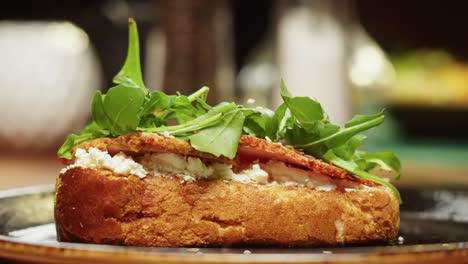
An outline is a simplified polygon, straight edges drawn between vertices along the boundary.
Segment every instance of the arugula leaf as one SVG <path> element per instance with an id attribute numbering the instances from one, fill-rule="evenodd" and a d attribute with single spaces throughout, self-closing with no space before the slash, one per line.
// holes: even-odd
<path id="1" fill-rule="evenodd" d="M 353 118 L 350 122 L 346 123 L 345 128 L 340 130 L 333 134 L 326 137 L 310 143 L 300 146 L 304 148 L 309 148 L 315 146 L 326 145 L 329 149 L 334 148 L 342 145 L 346 143 L 350 139 L 357 134 L 363 131 L 365 131 L 373 127 L 380 125 L 384 120 L 383 111 L 375 115 L 361 115 L 357 118 Z"/>
<path id="2" fill-rule="evenodd" d="M 301 146 L 309 142 L 319 139 L 319 135 L 311 133 L 310 133 L 302 127 L 298 125 L 293 122 L 293 119 L 289 119 L 287 123 L 287 126 L 282 137 L 282 139 L 284 139 L 288 145 L 297 146 Z"/>
<path id="3" fill-rule="evenodd" d="M 379 152 L 368 154 L 367 153 L 360 155 L 360 158 L 364 159 L 367 163 L 368 169 L 372 169 L 374 166 L 371 165 L 375 165 L 386 171 L 395 171 L 397 174 L 394 179 L 394 180 L 398 180 L 400 178 L 401 174 L 401 163 L 398 157 L 392 152 L 385 151 L 383 152 Z"/>
<path id="4" fill-rule="evenodd" d="M 216 125 L 201 130 L 196 134 L 189 137 L 190 143 L 195 149 L 212 154 L 217 157 L 221 156 L 221 155 L 231 159 L 235 157 L 242 132 L 243 125 L 245 117 L 239 109 L 235 109 L 224 114 L 222 121 Z"/>
<path id="5" fill-rule="evenodd" d="M 140 90 L 121 85 L 110 88 L 109 90 L 104 98 L 103 104 L 105 113 L 109 119 L 110 123 L 108 128 L 112 134 L 116 136 L 134 132 L 140 121 L 139 113 L 145 97 L 145 93 Z"/>
<path id="6" fill-rule="evenodd" d="M 187 96 L 179 95 L 169 95 L 170 103 L 170 107 L 160 114 L 160 117 L 166 120 L 175 119 L 180 124 L 187 122 L 195 118 L 200 115 L 206 112 L 202 109 L 198 108 L 194 106 Z"/>
<path id="7" fill-rule="evenodd" d="M 181 136 L 185 137 L 185 134 L 203 129 L 211 126 L 221 121 L 223 114 L 237 109 L 236 104 L 223 102 L 214 107 L 210 109 L 210 111 L 191 120 L 182 124 L 169 126 L 149 127 L 138 127 L 137 130 L 147 132 L 160 132 L 167 133 L 173 136 Z"/>
<path id="8" fill-rule="evenodd" d="M 315 100 L 305 97 L 292 97 L 283 81 L 281 81 L 280 88 L 284 104 L 276 110 L 271 129 L 269 133 L 277 135 L 276 139 L 283 139 L 288 144 L 301 149 L 306 153 L 334 164 L 348 171 L 356 176 L 382 184 L 392 189 L 399 196 L 398 192 L 394 186 L 377 176 L 371 174 L 367 171 L 377 166 L 385 170 L 397 171 L 396 180 L 400 177 L 401 165 L 399 160 L 396 155 L 390 152 L 382 152 L 370 154 L 357 150 L 361 145 L 366 136 L 358 134 L 379 125 L 384 121 L 384 116 L 383 111 L 373 115 L 356 115 L 341 128 L 329 122 L 328 117 L 319 103 Z M 291 114 L 288 118 L 284 116 L 289 110 Z M 288 109 L 283 109 L 285 104 Z M 281 118 L 281 125 L 279 123 Z"/>
<path id="9" fill-rule="evenodd" d="M 344 169 L 348 171 L 354 175 L 360 178 L 379 183 L 387 187 L 393 191 L 398 198 L 400 203 L 402 202 L 400 193 L 392 184 L 381 178 L 365 171 L 360 169 L 356 163 L 352 161 L 347 161 L 336 156 L 332 151 L 328 151 L 324 156 L 324 158 L 335 165 Z"/>
<path id="10" fill-rule="evenodd" d="M 106 128 L 107 129 L 111 127 L 111 122 L 104 109 L 104 101 L 105 95 L 104 95 L 99 91 L 97 91 L 94 96 L 92 101 L 91 112 L 95 123 L 102 128 Z"/>
<path id="11" fill-rule="evenodd" d="M 126 86 L 140 89 L 146 93 L 147 91 L 143 81 L 141 70 L 140 58 L 139 41 L 138 32 L 136 23 L 131 17 L 128 22 L 129 24 L 129 37 L 127 57 L 123 66 L 117 75 L 113 79 L 114 84 L 120 84 Z"/>
<path id="12" fill-rule="evenodd" d="M 106 130 L 102 130 L 95 122 L 93 122 L 82 130 L 80 135 L 72 134 L 68 135 L 65 141 L 62 145 L 58 151 L 58 156 L 67 159 L 72 159 L 72 155 L 71 153 L 74 147 L 84 142 L 92 139 L 106 136 L 109 134 Z"/>
<path id="13" fill-rule="evenodd" d="M 158 109 L 164 109 L 169 107 L 170 105 L 170 101 L 169 96 L 161 92 L 157 91 L 148 94 L 145 98 L 145 102 L 144 102 L 142 110 L 140 114 L 142 116 L 149 115 L 153 115 L 154 112 Z"/>
<path id="14" fill-rule="evenodd" d="M 284 123 L 285 125 L 285 119 L 289 117 L 288 113 L 289 113 L 287 105 L 283 102 L 275 111 L 271 121 L 266 124 L 266 135 L 272 140 L 276 142 L 277 141 L 283 137 L 284 132 L 285 128 Z"/>
<path id="15" fill-rule="evenodd" d="M 237 109 L 236 104 L 223 102 L 214 107 L 208 112 L 180 125 L 167 126 L 153 127 L 139 127 L 138 130 L 148 132 L 166 132 L 170 135 L 176 136 L 182 134 L 205 128 L 212 125 L 220 120 L 224 112 L 225 113 Z"/>
<path id="16" fill-rule="evenodd" d="M 383 110 L 378 113 L 373 115 L 356 115 L 349 121 L 345 123 L 345 128 L 353 127 L 362 124 L 373 121 L 374 120 L 383 120 L 380 122 L 383 122 L 384 116 L 384 110 Z"/>
<path id="17" fill-rule="evenodd" d="M 222 117 L 222 113 L 215 114 L 217 115 L 208 116 L 199 122 L 194 122 L 178 125 L 168 126 L 164 126 L 147 128 L 143 127 L 137 129 L 145 132 L 150 132 L 167 133 L 173 136 L 178 136 L 186 134 L 190 132 L 198 131 L 199 130 L 213 125 L 220 121 Z"/>
<path id="18" fill-rule="evenodd" d="M 84 134 L 91 134 L 96 138 L 108 136 L 110 135 L 110 132 L 108 130 L 104 129 L 101 128 L 95 121 L 92 122 L 84 128 L 82 130 L 79 135 Z"/>
<path id="19" fill-rule="evenodd" d="M 362 143 L 366 138 L 366 136 L 362 134 L 357 134 L 351 138 L 344 144 L 338 147 L 333 149 L 334 153 L 341 158 L 345 159 L 346 160 L 351 160 L 355 157 L 355 153 L 358 148 L 362 145 Z"/>
<path id="20" fill-rule="evenodd" d="M 74 134 L 69 134 L 66 139 L 65 141 L 57 152 L 58 156 L 67 159 L 71 159 L 73 158 L 72 153 L 73 148 L 77 145 L 94 138 L 92 134 L 87 133 L 87 134 L 78 135 Z"/>
<path id="21" fill-rule="evenodd" d="M 281 80 L 280 87 L 280 92 L 284 102 L 287 106 L 291 112 L 292 116 L 296 118 L 298 122 L 304 126 L 311 125 L 316 121 L 322 120 L 326 120 L 327 118 L 320 103 L 313 99 L 308 97 L 291 97 L 291 96 L 283 80 Z"/>
<path id="22" fill-rule="evenodd" d="M 187 124 L 196 123 L 200 122 L 209 117 L 216 115 L 220 113 L 224 113 L 222 114 L 238 109 L 236 104 L 232 103 L 224 102 L 222 102 L 212 108 L 205 114 L 200 116 L 195 119 L 191 120 L 192 121 L 187 122 Z"/>
<path id="23" fill-rule="evenodd" d="M 160 113 L 165 109 L 167 109 L 170 105 L 170 101 L 169 96 L 159 91 L 148 93 L 145 97 L 143 105 L 140 109 L 140 113 L 139 114 L 140 118 L 140 122 L 138 126 L 139 127 L 149 128 L 153 128 L 158 127 L 165 124 L 165 120 L 158 115 Z"/>
<path id="24" fill-rule="evenodd" d="M 261 107 L 254 108 L 256 109 L 249 108 L 241 109 L 242 113 L 243 113 L 245 118 L 244 125 L 243 129 L 246 134 L 262 138 L 268 137 L 267 131 L 267 127 L 271 126 L 270 124 L 273 120 L 274 112 L 269 109 Z"/>

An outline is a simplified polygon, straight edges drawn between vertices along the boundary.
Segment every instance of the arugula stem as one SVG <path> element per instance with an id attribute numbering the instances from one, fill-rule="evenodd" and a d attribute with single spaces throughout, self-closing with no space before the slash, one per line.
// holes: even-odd
<path id="1" fill-rule="evenodd" d="M 208 87 L 204 86 L 192 94 L 188 96 L 187 97 L 190 103 L 192 103 L 195 101 L 196 101 L 202 105 L 205 109 L 210 109 L 211 107 L 205 102 L 209 89 Z M 169 109 L 164 109 L 163 111 L 158 114 L 158 116 L 163 117 L 161 118 L 166 119 L 166 115 L 170 114 L 173 110 Z"/>
<path id="2" fill-rule="evenodd" d="M 401 205 L 402 201 L 401 196 L 397 188 L 390 183 L 381 178 L 377 176 L 362 170 L 355 166 L 355 164 L 337 157 L 332 151 L 328 151 L 322 158 L 327 161 L 328 161 L 337 166 L 348 171 L 354 175 L 360 178 L 372 181 L 378 183 L 387 187 L 391 189 L 392 191 L 397 197 Z"/>
<path id="3" fill-rule="evenodd" d="M 321 143 L 325 143 L 328 148 L 333 148 L 338 146 L 337 142 L 343 142 L 347 140 L 353 136 L 358 133 L 379 125 L 384 121 L 384 115 L 370 121 L 357 125 L 351 127 L 345 128 L 327 137 L 317 140 L 313 142 L 302 145 L 299 145 L 299 147 L 306 148 L 321 144 Z"/>
<path id="4" fill-rule="evenodd" d="M 351 169 L 350 172 L 360 178 L 366 179 L 371 181 L 379 183 L 391 189 L 393 193 L 397 196 L 400 203 L 401 205 L 402 201 L 401 196 L 399 192 L 395 186 L 381 178 L 377 176 L 359 169 Z"/>
<path id="5" fill-rule="evenodd" d="M 191 123 L 187 123 L 182 125 L 166 126 L 150 129 L 145 129 L 146 132 L 163 132 L 167 131 L 170 135 L 176 135 L 185 133 L 190 132 L 204 128 L 212 125 L 219 121 L 222 116 L 222 112 L 217 114 L 211 117 L 205 119 L 199 122 L 190 124 Z"/>
<path id="6" fill-rule="evenodd" d="M 204 86 L 192 94 L 188 96 L 189 101 L 192 102 L 198 98 L 206 97 L 207 93 L 209 92 L 209 88 L 206 86 Z"/>

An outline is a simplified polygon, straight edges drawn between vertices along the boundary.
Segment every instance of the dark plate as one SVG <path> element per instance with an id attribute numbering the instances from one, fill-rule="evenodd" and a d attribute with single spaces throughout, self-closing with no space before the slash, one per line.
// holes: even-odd
<path id="1" fill-rule="evenodd" d="M 56 242 L 55 229 L 53 221 L 53 186 L 41 186 L 0 192 L 0 263 L 3 263 L 1 258 L 19 261 L 29 261 L 49 263 L 79 263 L 94 262 L 119 263 L 211 263 L 215 262 L 234 263 L 238 262 L 285 263 L 318 263 L 322 262 L 333 263 L 355 262 L 362 263 L 411 263 L 468 262 L 468 189 L 455 190 L 443 189 L 424 190 L 408 189 L 401 190 L 404 203 L 401 209 L 401 229 L 399 239 L 385 243 L 331 248 L 209 248 L 148 248 L 62 243 Z"/>

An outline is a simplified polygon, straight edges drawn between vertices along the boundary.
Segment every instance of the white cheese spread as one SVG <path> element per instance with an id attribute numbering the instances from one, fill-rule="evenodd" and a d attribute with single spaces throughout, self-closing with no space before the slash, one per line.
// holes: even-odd
<path id="1" fill-rule="evenodd" d="M 244 183 L 252 183 L 291 186 L 297 186 L 309 188 L 327 192 L 337 189 L 334 180 L 324 175 L 301 169 L 287 166 L 284 162 L 275 161 L 259 164 L 253 164 L 251 168 L 235 173 L 232 168 L 232 165 L 214 162 L 210 163 L 206 163 L 199 158 L 185 156 L 173 153 L 148 153 L 135 159 L 122 153 L 112 156 L 107 153 L 96 148 L 90 148 L 89 150 L 77 149 L 75 153 L 75 163 L 63 169 L 61 173 L 65 172 L 69 169 L 77 167 L 98 169 L 100 168 L 107 169 L 119 175 L 135 175 L 142 178 L 148 175 L 160 176 L 169 175 L 175 176 L 180 178 L 184 181 L 193 181 L 199 179 L 231 180 Z M 353 191 L 357 186 L 345 186 L 346 191 Z"/>
<path id="2" fill-rule="evenodd" d="M 240 182 L 249 183 L 253 182 L 255 183 L 266 184 L 268 181 L 268 173 L 260 168 L 259 164 L 254 164 L 252 168 L 244 170 L 238 173 L 233 172 L 231 165 L 219 163 L 205 164 L 201 159 L 193 157 L 184 157 L 184 156 L 172 153 L 151 153 L 149 154 L 145 154 L 139 161 L 148 171 L 152 175 L 160 175 L 169 174 L 181 177 L 186 181 L 190 181 L 198 179 L 215 179 L 232 180 Z"/>
<path id="3" fill-rule="evenodd" d="M 77 167 L 88 168 L 102 168 L 110 170 L 117 174 L 122 175 L 135 175 L 141 178 L 145 177 L 148 174 L 144 167 L 136 162 L 130 157 L 123 153 L 119 153 L 114 156 L 109 155 L 108 153 L 100 150 L 96 148 L 89 148 L 88 151 L 81 149 L 77 149 L 75 153 L 75 163 L 63 169 L 62 169 L 60 173 L 64 173 L 69 169 Z"/>

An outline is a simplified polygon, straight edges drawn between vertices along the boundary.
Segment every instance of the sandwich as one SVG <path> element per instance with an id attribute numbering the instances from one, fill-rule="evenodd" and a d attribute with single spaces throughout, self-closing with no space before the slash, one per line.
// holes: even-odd
<path id="1" fill-rule="evenodd" d="M 332 124 L 318 101 L 311 98 L 290 95 L 285 83 L 281 80 L 280 89 L 283 102 L 275 111 L 262 107 L 251 108 L 224 101 L 211 107 L 206 101 L 209 89 L 204 87 L 189 95 L 170 95 L 157 91 L 149 91 L 143 83 L 139 61 L 138 34 L 135 22 L 129 19 L 129 48 L 125 63 L 113 80 L 116 85 L 103 94 L 98 91 L 93 98 L 91 110 L 93 121 L 78 134 L 69 135 L 57 153 L 65 165 L 56 181 L 55 216 L 58 241 L 69 242 L 158 247 L 271 246 L 285 247 L 346 245 L 391 240 L 398 236 L 400 195 L 389 179 L 377 176 L 376 171 L 390 171 L 396 180 L 400 177 L 401 166 L 398 157 L 390 151 L 369 153 L 359 150 L 365 137 L 362 132 L 379 125 L 384 121 L 384 112 L 371 115 L 356 115 L 342 127 Z"/>

